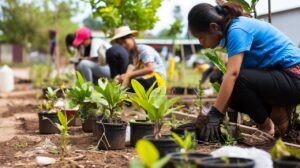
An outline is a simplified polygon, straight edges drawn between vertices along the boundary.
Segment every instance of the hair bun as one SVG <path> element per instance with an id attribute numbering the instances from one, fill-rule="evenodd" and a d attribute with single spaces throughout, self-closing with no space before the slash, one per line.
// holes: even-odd
<path id="1" fill-rule="evenodd" d="M 222 14 L 224 13 L 224 8 L 220 5 L 216 5 L 215 8 L 217 12 L 217 13 Z"/>

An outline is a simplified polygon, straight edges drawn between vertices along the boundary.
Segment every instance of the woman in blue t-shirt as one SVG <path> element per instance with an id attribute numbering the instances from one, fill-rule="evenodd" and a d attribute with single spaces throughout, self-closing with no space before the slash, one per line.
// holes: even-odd
<path id="1" fill-rule="evenodd" d="M 206 124 L 202 124 L 203 117 L 199 114 L 196 124 L 200 134 L 207 141 L 211 141 L 214 139 L 220 139 L 219 133 L 219 128 L 220 124 L 223 120 L 227 107 L 247 114 L 258 124 L 258 128 L 269 135 L 274 136 L 274 122 L 282 135 L 286 135 L 291 112 L 296 105 L 300 103 L 300 51 L 287 37 L 274 27 L 268 23 L 244 16 L 242 7 L 238 4 L 232 3 L 226 3 L 222 5 L 213 6 L 206 3 L 202 3 L 193 7 L 189 13 L 188 18 L 189 29 L 193 36 L 199 39 L 201 45 L 205 48 L 214 48 L 220 45 L 227 49 L 228 57 L 227 71 L 224 76 L 220 91 L 215 104 L 208 113 L 207 117 Z"/>

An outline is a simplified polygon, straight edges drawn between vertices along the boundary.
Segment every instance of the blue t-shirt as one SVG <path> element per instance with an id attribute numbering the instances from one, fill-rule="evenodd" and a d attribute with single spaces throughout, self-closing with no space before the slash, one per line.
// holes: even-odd
<path id="1" fill-rule="evenodd" d="M 228 53 L 228 57 L 232 56 L 239 53 L 244 52 L 244 56 L 241 68 L 255 68 L 262 69 L 281 68 L 285 69 L 300 62 L 300 50 L 292 43 L 290 39 L 270 24 L 266 22 L 251 18 L 241 16 L 232 20 L 228 29 L 227 36 L 227 41 L 226 48 Z"/>

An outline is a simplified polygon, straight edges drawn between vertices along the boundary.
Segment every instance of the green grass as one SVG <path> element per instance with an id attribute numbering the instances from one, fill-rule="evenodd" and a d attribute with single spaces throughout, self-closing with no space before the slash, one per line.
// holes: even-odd
<path id="1" fill-rule="evenodd" d="M 201 81 L 202 74 L 198 72 L 196 72 L 191 68 L 187 68 L 182 72 L 184 72 L 182 76 L 180 78 L 180 71 L 178 67 L 176 67 L 175 72 L 173 76 L 173 79 L 169 81 L 167 81 L 167 86 L 170 87 L 174 86 L 191 87 L 198 87 L 199 83 L 200 79 Z M 206 88 L 212 85 L 210 83 L 208 79 L 202 86 Z"/>

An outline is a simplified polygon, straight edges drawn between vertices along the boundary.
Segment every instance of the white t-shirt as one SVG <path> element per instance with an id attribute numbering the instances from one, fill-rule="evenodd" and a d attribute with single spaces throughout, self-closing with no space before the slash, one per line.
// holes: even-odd
<path id="1" fill-rule="evenodd" d="M 90 57 L 98 57 L 99 64 L 101 65 L 105 65 L 106 63 L 106 56 L 105 54 L 107 49 L 111 47 L 111 46 L 112 45 L 107 42 L 101 39 L 97 38 L 92 38 L 91 48 L 90 53 Z"/>

